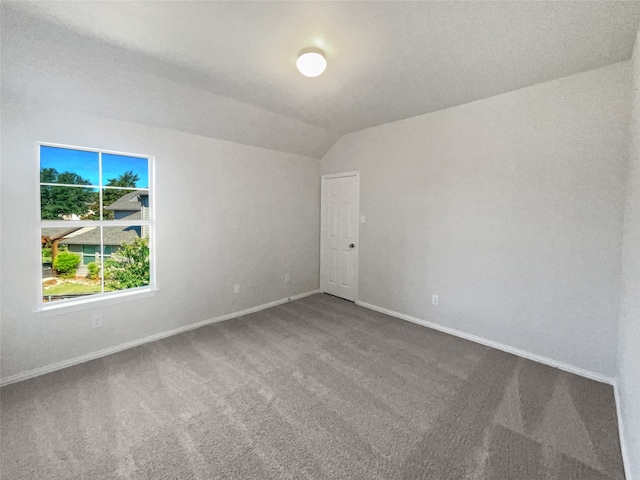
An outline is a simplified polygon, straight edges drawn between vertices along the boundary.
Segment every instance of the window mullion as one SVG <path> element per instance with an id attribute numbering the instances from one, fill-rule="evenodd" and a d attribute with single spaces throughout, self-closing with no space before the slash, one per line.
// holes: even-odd
<path id="1" fill-rule="evenodd" d="M 100 187 L 99 190 L 99 206 L 98 204 L 99 212 L 99 218 L 101 222 L 103 219 L 103 183 L 102 160 L 102 152 L 98 152 L 98 174 Z M 102 244 L 101 247 L 102 249 Z"/>
<path id="2" fill-rule="evenodd" d="M 104 241 L 104 225 L 101 225 L 100 228 L 100 271 L 101 289 L 101 293 L 105 293 L 105 288 L 104 267 L 104 256 L 105 252 Z"/>
<path id="3" fill-rule="evenodd" d="M 98 152 L 98 158 L 99 172 L 98 170 L 100 188 L 99 191 L 99 204 L 100 234 L 100 274 L 99 276 L 101 284 L 101 294 L 105 292 L 104 263 L 104 255 L 105 251 L 104 240 L 103 198 L 104 186 L 103 177 L 102 152 Z"/>

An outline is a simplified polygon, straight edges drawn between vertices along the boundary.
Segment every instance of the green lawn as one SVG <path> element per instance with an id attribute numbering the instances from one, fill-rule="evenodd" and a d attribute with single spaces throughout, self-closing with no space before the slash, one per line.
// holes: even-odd
<path id="1" fill-rule="evenodd" d="M 46 295 L 74 294 L 87 293 L 101 293 L 101 285 L 85 285 L 77 283 L 66 282 L 54 286 L 45 288 L 43 294 Z"/>

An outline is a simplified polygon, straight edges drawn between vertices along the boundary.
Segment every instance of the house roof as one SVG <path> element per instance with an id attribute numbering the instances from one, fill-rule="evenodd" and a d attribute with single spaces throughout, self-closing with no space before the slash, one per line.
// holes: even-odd
<path id="1" fill-rule="evenodd" d="M 120 245 L 123 243 L 130 243 L 141 236 L 139 234 L 139 227 L 106 227 L 103 232 L 105 245 Z M 100 245 L 100 230 L 96 227 L 86 227 L 84 232 L 75 236 L 67 237 L 62 242 L 68 244 L 89 245 Z"/>
<path id="2" fill-rule="evenodd" d="M 47 236 L 54 237 L 69 230 L 69 233 L 60 239 L 60 243 L 71 245 L 99 245 L 101 240 L 100 237 L 100 229 L 97 227 L 77 227 L 76 229 L 70 228 L 42 228 L 42 234 Z M 103 232 L 105 245 L 120 245 L 123 243 L 130 243 L 140 237 L 139 231 L 141 227 L 115 227 L 105 227 Z"/>
<path id="3" fill-rule="evenodd" d="M 117 200 L 111 204 L 104 207 L 106 210 L 119 211 L 140 211 L 141 207 L 140 196 L 148 196 L 148 192 L 143 190 L 135 190 L 137 191 L 132 191 L 124 195 Z"/>

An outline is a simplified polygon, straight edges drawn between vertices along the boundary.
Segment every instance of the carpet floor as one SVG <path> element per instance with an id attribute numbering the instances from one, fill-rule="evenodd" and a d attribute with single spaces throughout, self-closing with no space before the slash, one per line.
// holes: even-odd
<path id="1" fill-rule="evenodd" d="M 215 324 L 2 388 L 1 395 L 1 475 L 2 480 L 115 479 L 374 479 L 624 480 L 612 387 L 372 311 L 322 293 L 223 323 Z"/>

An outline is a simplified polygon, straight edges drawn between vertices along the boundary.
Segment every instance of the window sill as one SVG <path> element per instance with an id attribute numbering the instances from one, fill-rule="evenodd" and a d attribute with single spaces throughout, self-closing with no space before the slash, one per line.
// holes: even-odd
<path id="1" fill-rule="evenodd" d="M 40 305 L 34 312 L 40 317 L 45 317 L 66 314 L 72 312 L 96 308 L 101 306 L 108 305 L 155 296 L 158 290 L 158 287 L 144 287 L 121 292 L 97 295 L 93 298 L 85 298 L 77 300 L 73 300 L 56 302 Z"/>

